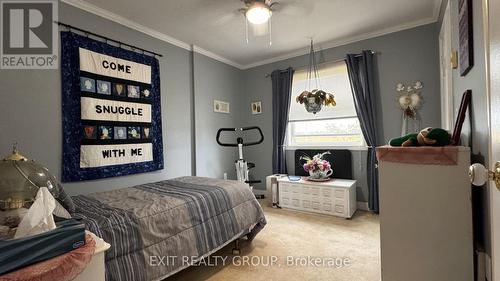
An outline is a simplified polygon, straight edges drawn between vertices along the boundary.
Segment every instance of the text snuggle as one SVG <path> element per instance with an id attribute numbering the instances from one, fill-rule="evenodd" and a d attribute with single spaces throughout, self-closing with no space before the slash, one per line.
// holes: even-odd
<path id="1" fill-rule="evenodd" d="M 103 113 L 111 114 L 109 113 L 116 114 L 122 114 L 138 116 L 143 116 L 143 112 L 142 108 L 136 108 L 119 106 L 101 105 L 97 105 L 95 106 L 96 112 L 96 113 L 100 114 Z"/>

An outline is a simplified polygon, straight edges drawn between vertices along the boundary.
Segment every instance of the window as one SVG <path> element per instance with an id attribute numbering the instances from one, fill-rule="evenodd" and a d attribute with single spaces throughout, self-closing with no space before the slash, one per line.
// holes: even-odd
<path id="1" fill-rule="evenodd" d="M 292 91 L 288 125 L 287 138 L 286 142 L 288 146 L 297 147 L 319 147 L 323 146 L 332 147 L 365 147 L 365 142 L 360 127 L 355 109 L 346 64 L 343 62 L 320 65 L 319 70 L 319 87 L 327 92 L 334 94 L 338 106 L 332 107 L 327 107 L 323 106 L 322 110 L 316 114 L 308 113 L 303 105 L 296 102 L 296 96 L 306 89 L 308 85 L 307 76 L 308 68 L 302 69 L 296 71 L 293 78 Z M 315 87 L 315 82 L 311 80 L 311 87 Z"/>

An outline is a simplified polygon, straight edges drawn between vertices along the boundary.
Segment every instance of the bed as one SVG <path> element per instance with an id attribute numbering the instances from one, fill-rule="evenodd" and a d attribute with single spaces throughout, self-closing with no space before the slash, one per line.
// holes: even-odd
<path id="1" fill-rule="evenodd" d="M 105 192 L 74 196 L 73 200 L 76 206 L 73 217 L 82 219 L 86 225 L 87 229 L 111 244 L 111 248 L 106 253 L 106 281 L 123 280 L 161 280 L 191 265 L 183 257 L 189 257 L 189 261 L 208 256 L 233 241 L 245 236 L 250 240 L 265 226 L 266 222 L 262 209 L 247 185 L 240 182 L 199 177 L 183 177 L 174 179 Z"/>

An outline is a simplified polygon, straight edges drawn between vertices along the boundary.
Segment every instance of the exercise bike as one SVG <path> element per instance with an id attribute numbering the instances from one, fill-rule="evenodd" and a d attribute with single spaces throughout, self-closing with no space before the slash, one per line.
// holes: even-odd
<path id="1" fill-rule="evenodd" d="M 261 183 L 261 180 L 251 180 L 249 176 L 250 170 L 255 167 L 255 164 L 248 162 L 243 159 L 243 146 L 252 146 L 260 144 L 264 141 L 264 136 L 261 129 L 255 125 L 251 127 L 237 128 L 222 128 L 218 130 L 216 138 L 217 143 L 222 146 L 227 147 L 238 147 L 238 158 L 235 162 L 235 166 L 237 178 L 238 181 L 248 184 L 249 188 L 253 191 L 253 187 L 252 184 Z M 244 142 L 243 137 L 237 137 L 235 143 L 226 143 L 221 141 L 220 139 L 223 132 L 242 132 L 244 131 L 256 131 L 260 134 L 259 140 L 251 142 Z M 256 195 L 257 198 L 264 198 L 264 195 Z"/>

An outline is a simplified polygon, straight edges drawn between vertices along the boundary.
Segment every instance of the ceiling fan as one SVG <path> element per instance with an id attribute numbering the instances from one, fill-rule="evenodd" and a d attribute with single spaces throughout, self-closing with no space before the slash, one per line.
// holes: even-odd
<path id="1" fill-rule="evenodd" d="M 253 24 L 263 24 L 267 22 L 271 18 L 273 10 L 273 6 L 279 3 L 277 2 L 272 2 L 272 0 L 242 0 L 246 7 L 239 9 L 240 12 L 242 12 L 248 21 Z"/>
<path id="2" fill-rule="evenodd" d="M 245 5 L 245 7 L 238 10 L 240 12 L 244 14 L 245 20 L 245 35 L 246 43 L 249 44 L 249 23 L 252 24 L 253 29 L 255 35 L 262 35 L 266 33 L 266 27 L 269 31 L 269 45 L 272 46 L 272 23 L 271 16 L 272 18 L 273 7 L 279 2 L 272 2 L 272 0 L 241 0 Z M 267 22 L 267 26 L 265 25 Z"/>
<path id="3" fill-rule="evenodd" d="M 237 17 L 243 15 L 245 19 L 245 38 L 247 43 L 249 43 L 249 27 L 253 30 L 253 35 L 260 36 L 269 34 L 269 45 L 272 45 L 272 17 L 275 12 L 292 16 L 299 16 L 312 10 L 312 7 L 298 0 L 282 0 L 278 1 L 270 0 L 240 0 L 245 6 L 233 12 L 221 17 L 216 21 L 216 25 L 220 25 L 225 24 Z"/>

